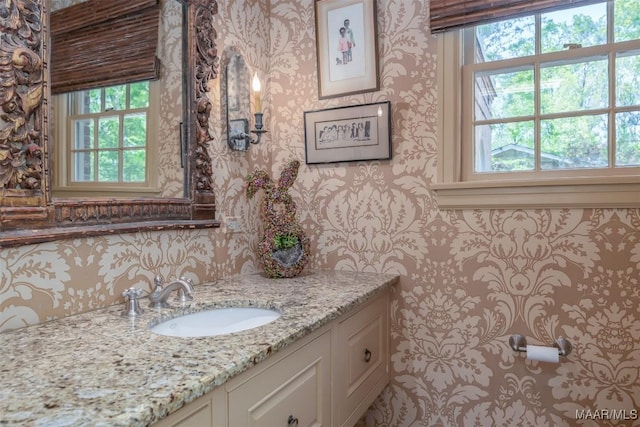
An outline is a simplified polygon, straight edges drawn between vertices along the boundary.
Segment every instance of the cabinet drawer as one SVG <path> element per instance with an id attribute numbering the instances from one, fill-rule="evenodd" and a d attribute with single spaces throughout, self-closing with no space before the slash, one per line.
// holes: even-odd
<path id="1" fill-rule="evenodd" d="M 386 293 L 367 304 L 353 315 L 339 323 L 337 329 L 335 351 L 335 390 L 337 425 L 353 425 L 366 410 L 388 382 L 389 378 L 388 369 L 388 297 Z"/>
<path id="2" fill-rule="evenodd" d="M 166 418 L 159 421 L 154 427 L 210 427 L 212 424 L 212 411 L 210 397 L 206 395 L 199 398 Z"/>
<path id="3" fill-rule="evenodd" d="M 296 425 L 300 427 L 321 426 L 331 426 L 331 388 L 330 379 L 331 335 L 328 331 L 301 348 L 229 391 L 228 398 L 228 413 L 229 426 L 284 427 Z M 297 419 L 298 423 L 293 422 Z"/>

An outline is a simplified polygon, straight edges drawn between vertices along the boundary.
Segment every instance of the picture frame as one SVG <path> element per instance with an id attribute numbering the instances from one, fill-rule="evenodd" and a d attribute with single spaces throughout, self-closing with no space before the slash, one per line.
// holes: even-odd
<path id="1" fill-rule="evenodd" d="M 315 7 L 316 39 L 319 99 L 325 99 L 335 97 L 375 91 L 379 89 L 379 83 L 376 5 L 376 0 L 315 0 Z"/>
<path id="2" fill-rule="evenodd" d="M 387 160 L 392 158 L 391 135 L 391 112 L 390 101 L 340 107 L 304 112 L 305 146 L 305 159 L 307 164 L 312 164 L 374 160 Z"/>

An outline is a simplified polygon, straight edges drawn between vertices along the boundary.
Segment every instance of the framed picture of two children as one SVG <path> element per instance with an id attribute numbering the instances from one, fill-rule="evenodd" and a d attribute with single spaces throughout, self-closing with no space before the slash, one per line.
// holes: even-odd
<path id="1" fill-rule="evenodd" d="M 318 66 L 319 98 L 323 99 L 372 91 L 379 90 L 377 43 L 376 14 L 376 0 L 315 0 L 317 58 Z"/>

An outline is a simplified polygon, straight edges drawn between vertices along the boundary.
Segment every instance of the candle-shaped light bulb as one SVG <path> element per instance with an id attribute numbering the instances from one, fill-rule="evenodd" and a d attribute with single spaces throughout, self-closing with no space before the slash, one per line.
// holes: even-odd
<path id="1" fill-rule="evenodd" d="M 378 117 L 382 117 L 382 110 L 381 106 L 378 106 L 378 108 L 377 113 Z"/>
<path id="2" fill-rule="evenodd" d="M 256 72 L 253 77 L 252 83 L 252 87 L 254 92 L 254 97 L 255 112 L 260 114 L 261 110 L 261 99 L 260 95 L 261 87 L 260 81 Z"/>

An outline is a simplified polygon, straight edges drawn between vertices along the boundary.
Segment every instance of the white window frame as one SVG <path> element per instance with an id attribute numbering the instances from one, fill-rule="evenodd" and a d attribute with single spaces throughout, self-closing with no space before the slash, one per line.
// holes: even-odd
<path id="1" fill-rule="evenodd" d="M 148 111 L 146 157 L 147 166 L 146 180 L 142 182 L 129 183 L 121 182 L 72 182 L 71 177 L 72 171 L 70 167 L 71 161 L 72 116 L 68 113 L 72 110 L 69 104 L 72 98 L 68 93 L 53 96 L 54 138 L 54 160 L 52 176 L 53 180 L 52 189 L 55 197 L 98 196 L 112 197 L 117 196 L 150 196 L 159 194 L 157 174 L 158 150 L 157 146 L 159 125 L 157 121 L 160 113 L 158 109 L 159 87 L 158 81 L 149 81 L 149 106 Z M 127 110 L 120 110 L 113 113 L 119 115 L 127 112 Z"/>
<path id="2" fill-rule="evenodd" d="M 438 205 L 446 209 L 471 208 L 539 208 L 640 207 L 640 175 L 621 175 L 619 171 L 609 172 L 605 169 L 598 169 L 599 174 L 591 170 L 583 174 L 556 172 L 542 176 L 532 174 L 520 174 L 516 179 L 513 174 L 488 174 L 491 178 L 485 179 L 477 175 L 470 179 L 464 178 L 473 173 L 472 149 L 474 144 L 469 140 L 471 133 L 469 129 L 463 129 L 462 117 L 468 88 L 463 88 L 462 63 L 464 29 L 437 34 L 438 52 L 438 111 L 437 132 L 439 159 L 438 163 L 437 180 L 431 187 L 436 194 Z"/>

